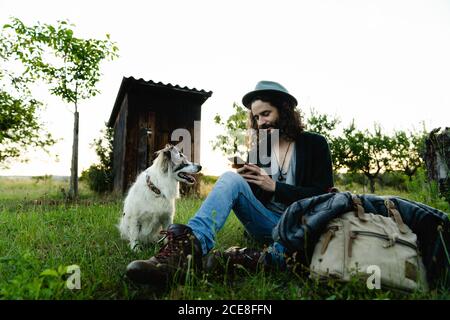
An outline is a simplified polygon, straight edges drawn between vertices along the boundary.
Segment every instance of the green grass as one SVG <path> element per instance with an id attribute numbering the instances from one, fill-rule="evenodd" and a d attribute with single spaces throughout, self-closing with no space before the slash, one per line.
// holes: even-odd
<path id="1" fill-rule="evenodd" d="M 125 266 L 132 260 L 149 258 L 158 247 L 149 247 L 138 253 L 130 251 L 126 242 L 121 240 L 115 226 L 121 214 L 122 198 L 113 196 L 105 197 L 95 196 L 81 184 L 81 200 L 73 205 L 65 202 L 60 188 L 66 188 L 65 184 L 49 180 L 39 181 L 11 181 L 0 178 L 0 299 L 284 299 L 450 299 L 450 294 L 440 290 L 425 294 L 419 293 L 407 295 L 378 290 L 368 290 L 362 282 L 342 284 L 336 282 L 318 283 L 303 276 L 288 273 L 270 274 L 261 273 L 229 279 L 225 278 L 213 279 L 201 274 L 189 278 L 180 284 L 175 284 L 165 291 L 155 291 L 153 287 L 134 285 L 124 275 Z M 252 246 L 243 236 L 243 227 L 232 213 L 225 226 L 217 235 L 217 248 L 224 249 L 232 245 Z M 201 204 L 202 199 L 184 198 L 177 201 L 177 213 L 175 222 L 184 223 L 194 214 Z M 70 276 L 64 268 L 70 265 L 78 265 L 81 273 L 81 290 L 70 290 L 66 288 L 66 279 Z M 410 199 L 410 194 L 396 193 Z M 438 202 L 426 204 L 443 206 Z M 395 190 L 387 190 L 389 194 Z"/>

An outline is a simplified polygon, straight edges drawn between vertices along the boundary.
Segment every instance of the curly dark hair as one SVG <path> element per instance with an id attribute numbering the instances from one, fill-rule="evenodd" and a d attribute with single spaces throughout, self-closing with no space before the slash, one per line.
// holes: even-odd
<path id="1" fill-rule="evenodd" d="M 298 137 L 304 130 L 304 126 L 302 120 L 300 112 L 292 106 L 281 96 L 273 95 L 258 95 L 251 99 L 249 106 L 255 101 L 258 100 L 268 103 L 272 106 L 278 109 L 279 117 L 277 124 L 278 124 L 280 132 L 280 136 L 289 141 L 295 141 Z M 247 127 L 255 130 L 257 135 L 257 139 L 259 140 L 259 134 L 257 122 L 254 117 L 250 109 L 248 114 Z"/>

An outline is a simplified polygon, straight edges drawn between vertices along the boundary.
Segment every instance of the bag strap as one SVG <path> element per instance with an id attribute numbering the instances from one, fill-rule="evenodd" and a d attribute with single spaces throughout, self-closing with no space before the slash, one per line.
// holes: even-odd
<path id="1" fill-rule="evenodd" d="M 357 233 L 353 231 L 349 230 L 348 235 L 348 242 L 347 253 L 349 258 L 353 257 L 352 256 L 353 241 L 357 238 Z"/>
<path id="2" fill-rule="evenodd" d="M 324 255 L 327 249 L 328 245 L 332 239 L 335 235 L 335 233 L 338 229 L 340 227 L 336 226 L 333 226 L 329 227 L 326 234 L 325 235 L 322 246 L 321 251 L 321 255 Z"/>
<path id="3" fill-rule="evenodd" d="M 356 195 L 352 195 L 353 208 L 355 216 L 358 217 L 359 220 L 363 222 L 367 222 L 367 220 L 364 216 L 364 212 L 365 212 L 364 208 L 362 205 L 361 199 Z"/>
<path id="4" fill-rule="evenodd" d="M 444 229 L 443 225 L 439 225 L 437 228 L 438 234 L 439 232 L 440 237 L 443 247 L 445 254 L 446 254 L 448 263 L 450 264 L 450 255 L 447 249 L 446 243 L 444 239 L 443 233 Z"/>
<path id="5" fill-rule="evenodd" d="M 409 231 L 407 227 L 404 223 L 399 212 L 396 207 L 394 203 L 394 202 L 389 199 L 385 199 L 384 203 L 388 211 L 389 216 L 393 217 L 394 220 L 398 226 L 401 233 L 404 234 L 408 233 Z"/>

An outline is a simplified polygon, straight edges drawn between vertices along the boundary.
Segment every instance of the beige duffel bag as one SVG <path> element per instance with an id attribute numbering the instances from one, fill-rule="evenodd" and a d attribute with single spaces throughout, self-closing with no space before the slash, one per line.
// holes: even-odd
<path id="1" fill-rule="evenodd" d="M 378 288 L 394 289 L 402 291 L 427 290 L 426 271 L 417 247 L 417 237 L 401 219 L 400 213 L 396 210 L 393 202 L 386 198 L 385 202 L 391 217 L 364 212 L 360 199 L 354 196 L 354 211 L 348 212 L 330 222 L 315 247 L 310 267 L 310 277 L 318 279 L 331 278 L 339 279 L 343 281 L 350 281 L 353 276 L 359 276 L 367 279 L 369 289 Z"/>

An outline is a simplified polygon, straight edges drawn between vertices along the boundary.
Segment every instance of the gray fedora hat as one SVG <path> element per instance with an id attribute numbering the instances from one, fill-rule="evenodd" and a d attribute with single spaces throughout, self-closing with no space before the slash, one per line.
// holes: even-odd
<path id="1" fill-rule="evenodd" d="M 248 93 L 242 98 L 242 102 L 244 106 L 250 109 L 250 104 L 253 98 L 259 95 L 270 95 L 283 98 L 287 100 L 292 108 L 293 107 L 297 106 L 297 102 L 296 98 L 291 95 L 286 88 L 285 88 L 280 84 L 276 82 L 270 81 L 259 81 L 256 86 L 254 90 Z"/>

